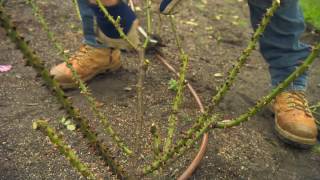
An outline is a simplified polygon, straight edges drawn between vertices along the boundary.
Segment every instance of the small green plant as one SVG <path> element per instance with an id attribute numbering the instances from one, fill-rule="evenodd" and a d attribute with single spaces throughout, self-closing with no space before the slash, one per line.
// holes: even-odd
<path id="1" fill-rule="evenodd" d="M 74 124 L 69 120 L 67 118 L 63 116 L 60 120 L 60 121 L 68 130 L 73 131 L 76 129 L 76 125 Z"/>
<path id="2" fill-rule="evenodd" d="M 173 91 L 176 92 L 178 91 L 178 82 L 174 79 L 170 79 L 168 83 L 168 89 Z"/>

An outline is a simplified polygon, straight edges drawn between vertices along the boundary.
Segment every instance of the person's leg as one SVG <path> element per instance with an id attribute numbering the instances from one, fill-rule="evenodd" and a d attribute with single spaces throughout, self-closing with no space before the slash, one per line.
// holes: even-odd
<path id="1" fill-rule="evenodd" d="M 263 56 L 269 65 L 272 84 L 274 87 L 287 78 L 302 62 L 310 53 L 310 46 L 304 44 L 299 40 L 302 33 L 304 32 L 305 28 L 304 18 L 297 0 L 282 0 L 281 7 L 278 9 L 260 40 L 260 49 Z M 271 0 L 249 0 L 249 6 L 251 14 L 251 21 L 254 29 L 257 27 L 267 7 L 271 7 Z M 294 81 L 288 89 L 291 90 L 305 90 L 307 83 L 307 72 Z"/>
<path id="2" fill-rule="evenodd" d="M 120 0 L 103 0 L 102 3 L 105 7 L 109 14 L 115 19 L 120 18 L 119 24 L 123 31 L 127 36 L 128 40 L 136 46 L 139 44 L 139 39 L 137 29 L 139 25 L 138 19 L 135 14 L 132 10 L 124 1 Z M 110 47 L 122 49 L 132 49 L 132 47 L 124 40 L 121 37 L 114 25 L 106 19 L 105 15 L 96 4 L 94 0 L 90 0 L 91 4 L 92 2 L 91 8 L 94 12 L 96 17 L 98 28 L 97 27 L 98 32 L 97 34 L 99 41 L 106 43 Z"/>
<path id="3" fill-rule="evenodd" d="M 83 43 L 94 47 L 99 46 L 99 45 L 96 40 L 96 37 L 94 25 L 95 16 L 94 13 L 90 7 L 88 0 L 78 0 L 79 9 L 82 22 L 83 36 Z"/>
<path id="4" fill-rule="evenodd" d="M 75 70 L 83 81 L 88 81 L 93 77 L 98 74 L 107 71 L 105 70 L 113 71 L 117 70 L 121 66 L 120 55 L 120 50 L 116 49 L 108 48 L 106 43 L 102 44 L 97 41 L 97 37 L 95 27 L 95 14 L 88 0 L 78 0 L 79 9 L 82 22 L 83 36 L 83 44 L 80 48 L 69 60 Z M 66 63 L 62 63 L 50 69 L 50 74 L 59 82 L 62 88 L 72 88 L 76 87 L 75 81 L 72 76 L 70 69 L 66 65 Z"/>
<path id="5" fill-rule="evenodd" d="M 123 48 L 128 47 L 127 43 L 123 40 L 121 40 L 119 35 L 112 24 L 108 21 L 97 5 L 89 3 L 89 0 L 78 0 L 80 12 L 82 20 L 84 39 L 84 45 L 80 47 L 79 51 L 74 54 L 69 60 L 81 79 L 84 81 L 88 81 L 97 74 L 107 71 L 116 71 L 121 65 L 119 48 Z M 131 41 L 138 43 L 138 36 L 135 29 L 138 25 L 135 15 L 128 6 L 119 0 L 102 0 L 109 12 L 114 18 L 121 17 L 121 26 Z M 75 81 L 70 70 L 66 65 L 66 63 L 62 63 L 52 68 L 50 72 L 63 88 L 72 88 L 76 87 Z M 95 17 L 97 20 L 98 29 L 103 32 L 95 33 L 94 23 Z M 97 35 L 99 35 L 99 42 L 97 40 Z M 100 43 L 100 40 L 103 40 L 103 44 Z M 112 38 L 107 39 L 107 35 Z"/>
<path id="6" fill-rule="evenodd" d="M 305 28 L 303 15 L 299 6 L 298 0 L 282 0 L 280 7 L 272 18 L 270 23 L 263 34 L 260 40 L 260 50 L 263 56 L 269 64 L 269 69 L 271 77 L 272 85 L 276 86 L 288 77 L 306 58 L 310 52 L 310 47 L 307 45 L 302 43 L 299 39 Z M 306 89 L 307 81 L 307 73 L 305 73 L 299 77 L 282 93 L 276 97 L 273 107 L 275 114 L 275 128 L 280 138 L 288 142 L 298 145 L 308 146 L 316 144 L 317 138 L 317 128 L 313 117 L 309 109 L 303 93 Z M 251 20 L 253 28 L 256 29 L 267 7 L 271 6 L 272 0 L 248 0 L 251 16 Z"/>

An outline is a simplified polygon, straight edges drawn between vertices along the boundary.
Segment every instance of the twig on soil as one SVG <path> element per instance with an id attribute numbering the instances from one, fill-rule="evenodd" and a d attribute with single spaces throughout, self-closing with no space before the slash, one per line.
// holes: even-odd
<path id="1" fill-rule="evenodd" d="M 32 7 L 33 13 L 34 13 L 45 32 L 47 32 L 47 36 L 54 46 L 62 56 L 64 61 L 69 69 L 71 70 L 72 74 L 78 85 L 81 92 L 89 103 L 92 111 L 96 118 L 100 119 L 103 125 L 104 125 L 104 129 L 112 138 L 120 148 L 123 151 L 128 155 L 132 155 L 133 152 L 130 150 L 120 138 L 118 134 L 114 131 L 111 125 L 105 115 L 101 112 L 97 106 L 97 101 L 95 97 L 94 97 L 89 89 L 86 85 L 81 79 L 74 68 L 73 67 L 69 60 L 69 58 L 64 51 L 63 47 L 62 46 L 56 39 L 54 34 L 49 28 L 48 24 L 45 19 L 36 3 L 32 0 L 27 0 L 27 2 L 29 2 Z"/>
<path id="2" fill-rule="evenodd" d="M 196 129 L 192 130 L 190 129 L 188 130 L 194 132 L 193 135 L 196 134 L 198 135 L 195 137 L 201 136 L 207 131 L 209 127 L 216 128 L 229 128 L 240 124 L 248 120 L 268 104 L 280 93 L 294 81 L 298 77 L 306 71 L 320 53 L 320 43 L 318 43 L 313 49 L 311 53 L 307 58 L 302 65 L 301 65 L 285 80 L 281 83 L 273 90 L 269 94 L 262 98 L 258 102 L 254 107 L 250 108 L 247 112 L 232 120 L 226 121 L 216 121 L 218 115 L 214 115 L 208 119 L 204 119 L 204 125 L 200 130 L 196 128 Z M 161 167 L 165 165 L 169 159 L 173 158 L 174 154 L 181 154 L 177 152 L 183 153 L 195 143 L 196 139 L 191 136 L 187 136 L 179 141 L 175 147 L 170 149 L 168 153 L 163 154 L 161 159 L 154 161 L 151 165 L 147 166 L 143 169 L 143 175 L 151 173 Z M 186 146 L 186 144 L 190 144 L 190 146 Z"/>
<path id="3" fill-rule="evenodd" d="M 39 77 L 40 75 L 47 86 L 47 87 L 53 91 L 57 99 L 61 104 L 68 114 L 76 122 L 80 129 L 84 137 L 87 138 L 90 143 L 90 145 L 96 148 L 98 152 L 97 154 L 101 156 L 105 162 L 110 168 L 111 171 L 121 179 L 127 179 L 128 175 L 123 170 L 121 166 L 117 164 L 114 159 L 111 155 L 111 152 L 107 148 L 107 146 L 97 139 L 97 135 L 92 129 L 89 125 L 88 120 L 83 117 L 81 117 L 79 111 L 73 107 L 72 103 L 66 96 L 64 92 L 60 87 L 56 81 L 50 76 L 49 71 L 45 67 L 43 61 L 36 56 L 34 52 L 30 48 L 27 43 L 22 36 L 18 33 L 7 15 L 6 15 L 2 6 L 0 6 L 0 25 L 4 28 L 7 33 L 7 35 L 11 40 L 17 47 L 21 52 L 26 60 L 26 65 L 32 66 L 36 71 Z"/>
<path id="4" fill-rule="evenodd" d="M 168 152 L 173 141 L 173 137 L 176 130 L 177 122 L 178 119 L 177 114 L 182 103 L 183 94 L 185 85 L 186 84 L 185 80 L 187 68 L 189 61 L 188 55 L 185 53 L 181 45 L 181 41 L 178 34 L 176 29 L 176 25 L 174 21 L 174 17 L 170 15 L 170 21 L 172 29 L 176 42 L 176 44 L 179 50 L 181 62 L 181 67 L 179 73 L 179 77 L 177 89 L 177 93 L 174 99 L 172 108 L 172 112 L 169 117 L 168 120 L 169 123 L 168 128 L 168 133 L 164 146 L 164 153 Z"/>
<path id="5" fill-rule="evenodd" d="M 44 135 L 48 136 L 51 142 L 59 149 L 60 153 L 64 155 L 69 161 L 72 166 L 78 171 L 87 179 L 93 180 L 97 179 L 95 176 L 88 168 L 84 163 L 80 161 L 79 157 L 76 154 L 75 150 L 73 150 L 70 146 L 65 143 L 62 137 L 62 135 L 57 133 L 55 129 L 54 129 L 49 126 L 47 121 L 43 120 L 38 120 L 34 122 L 33 123 L 33 129 L 41 131 Z"/>

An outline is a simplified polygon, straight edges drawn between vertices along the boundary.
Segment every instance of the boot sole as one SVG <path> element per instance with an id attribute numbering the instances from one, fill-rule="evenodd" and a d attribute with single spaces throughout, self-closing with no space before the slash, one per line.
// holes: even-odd
<path id="1" fill-rule="evenodd" d="M 81 79 L 85 82 L 91 79 L 96 76 L 96 75 L 105 73 L 106 72 L 114 72 L 118 70 L 121 66 L 121 63 L 119 63 L 119 64 L 113 67 L 108 69 L 104 69 L 100 70 L 95 73 L 91 75 L 86 77 L 87 78 Z M 74 83 L 59 83 L 59 84 L 61 88 L 66 90 L 67 89 L 73 89 L 77 87 L 78 86 Z"/>
<path id="2" fill-rule="evenodd" d="M 303 148 L 310 148 L 317 143 L 317 139 L 315 138 L 303 138 L 295 135 L 283 129 L 278 125 L 277 120 L 277 116 L 275 113 L 275 128 L 277 136 L 282 140 L 287 143 L 292 145 L 296 147 Z"/>
<path id="3" fill-rule="evenodd" d="M 182 0 L 174 0 L 166 7 L 168 8 L 164 8 L 166 9 L 162 12 L 160 13 L 167 15 L 169 15 L 169 13 L 172 14 L 171 10 Z"/>

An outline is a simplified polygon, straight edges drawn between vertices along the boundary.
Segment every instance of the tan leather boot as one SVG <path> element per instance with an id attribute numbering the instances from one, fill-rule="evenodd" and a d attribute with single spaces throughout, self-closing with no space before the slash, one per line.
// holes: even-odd
<path id="1" fill-rule="evenodd" d="M 303 147 L 306 147 L 314 145 L 317 143 L 317 125 L 316 127 L 315 119 L 312 115 L 307 103 L 304 93 L 301 91 L 293 91 L 289 92 L 283 92 L 277 96 L 273 105 L 273 109 L 275 113 L 275 128 L 280 138 L 289 143 Z"/>
<path id="2" fill-rule="evenodd" d="M 74 54 L 69 60 L 73 67 L 75 69 L 79 76 L 84 82 L 89 80 L 98 74 L 108 71 L 115 71 L 121 67 L 120 56 L 120 50 L 116 50 L 108 48 L 96 48 L 86 45 L 80 47 L 79 51 Z M 60 84 L 62 88 L 66 89 L 71 88 L 75 88 L 76 86 L 75 80 L 73 79 L 71 71 L 66 65 L 66 63 L 61 63 L 51 69 L 50 74 L 54 76 L 54 77 Z"/>

